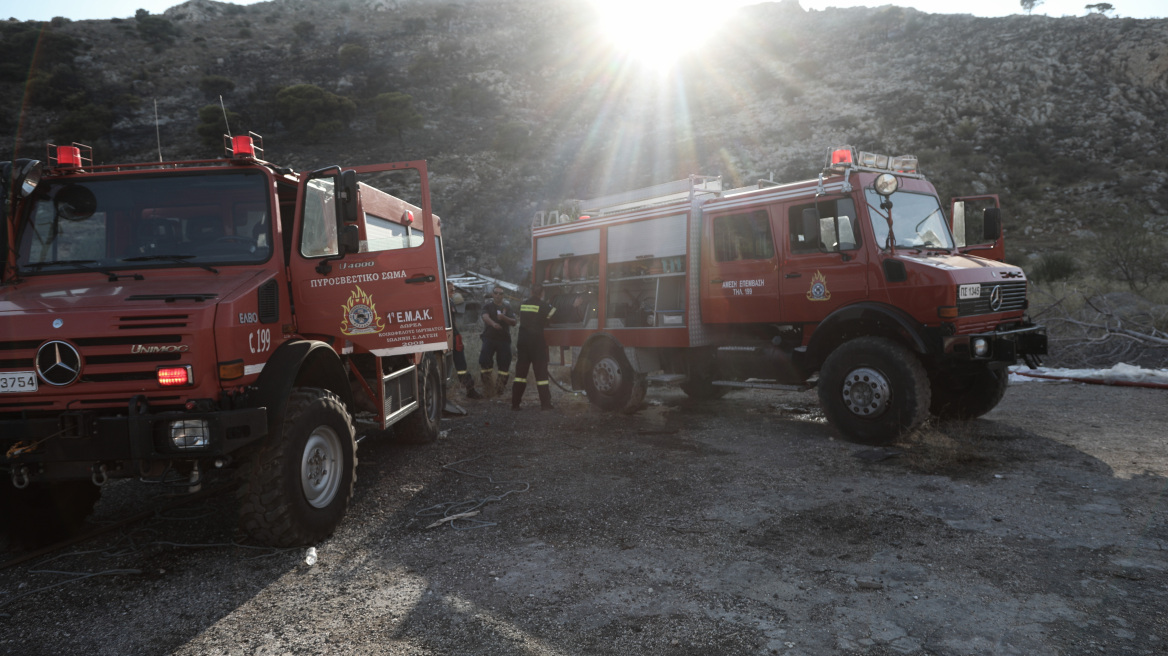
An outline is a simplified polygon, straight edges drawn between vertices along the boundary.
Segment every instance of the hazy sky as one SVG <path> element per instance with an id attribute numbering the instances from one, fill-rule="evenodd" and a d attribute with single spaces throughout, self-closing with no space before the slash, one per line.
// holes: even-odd
<path id="1" fill-rule="evenodd" d="M 0 20 L 14 17 L 20 20 L 48 20 L 56 16 L 63 16 L 75 20 L 90 19 L 131 18 L 138 8 L 143 8 L 154 14 L 158 14 L 179 3 L 174 0 L 53 0 L 38 2 L 23 0 L 0 0 Z M 1018 0 L 984 0 L 964 6 L 951 0 L 897 0 L 893 3 L 879 0 L 799 0 L 805 9 L 822 9 L 829 6 L 841 7 L 862 5 L 873 6 L 892 4 L 914 8 L 929 13 L 963 13 L 981 16 L 999 16 L 1024 13 Z M 1111 16 L 1146 18 L 1161 18 L 1168 15 L 1168 3 L 1163 0 L 1115 0 L 1111 2 L 1116 8 Z M 1088 0 L 1048 0 L 1035 8 L 1033 13 L 1052 16 L 1083 15 L 1087 12 L 1083 6 L 1093 3 Z M 708 3 L 713 7 L 725 7 L 729 5 L 752 4 L 758 0 L 721 0 Z M 259 0 L 236 0 L 235 4 L 252 4 Z M 628 4 L 634 4 L 642 0 L 627 0 Z"/>

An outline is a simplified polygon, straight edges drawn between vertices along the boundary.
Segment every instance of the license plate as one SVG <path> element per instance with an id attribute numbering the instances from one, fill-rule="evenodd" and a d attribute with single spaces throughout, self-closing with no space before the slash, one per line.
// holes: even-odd
<path id="1" fill-rule="evenodd" d="M 975 284 L 959 285 L 959 299 L 979 298 L 981 294 L 981 285 L 979 284 Z"/>
<path id="2" fill-rule="evenodd" d="M 38 382 L 35 372 L 29 371 L 27 372 L 8 372 L 0 373 L 0 393 L 36 392 L 38 388 Z"/>

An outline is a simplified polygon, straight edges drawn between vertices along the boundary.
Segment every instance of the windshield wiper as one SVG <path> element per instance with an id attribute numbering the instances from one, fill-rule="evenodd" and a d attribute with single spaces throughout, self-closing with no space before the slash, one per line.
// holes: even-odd
<path id="1" fill-rule="evenodd" d="M 88 266 L 99 262 L 96 260 L 73 259 L 25 263 L 23 268 L 36 270 L 44 267 L 62 265 L 75 266 L 87 271 L 97 272 L 107 276 L 111 282 L 115 281 L 120 277 L 126 277 L 131 274 L 120 274 L 103 267 Z M 140 274 L 132 274 L 133 279 L 138 280 L 145 280 Z"/>
<path id="2" fill-rule="evenodd" d="M 196 256 L 192 255 L 179 255 L 175 254 L 165 255 L 148 255 L 122 258 L 122 261 L 127 262 L 162 261 L 170 261 L 185 264 L 191 264 L 218 275 L 219 271 L 215 268 L 207 264 L 196 262 L 188 262 L 192 258 Z"/>

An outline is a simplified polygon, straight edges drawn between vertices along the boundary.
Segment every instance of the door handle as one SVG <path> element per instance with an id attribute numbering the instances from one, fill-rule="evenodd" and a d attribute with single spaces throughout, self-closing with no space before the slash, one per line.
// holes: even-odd
<path id="1" fill-rule="evenodd" d="M 789 279 L 792 278 L 796 278 L 801 277 L 801 273 L 797 272 L 792 272 L 794 273 L 787 273 L 784 277 Z"/>
<path id="2" fill-rule="evenodd" d="M 409 278 L 404 281 L 407 284 L 418 284 L 425 283 L 434 282 L 436 279 L 434 275 L 423 274 L 419 274 L 419 275 Z"/>

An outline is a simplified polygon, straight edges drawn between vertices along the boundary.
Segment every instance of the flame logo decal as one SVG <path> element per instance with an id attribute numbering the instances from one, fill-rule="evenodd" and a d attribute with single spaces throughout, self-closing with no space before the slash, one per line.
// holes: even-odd
<path id="1" fill-rule="evenodd" d="M 807 299 L 811 301 L 825 301 L 831 298 L 830 292 L 826 286 L 826 279 L 824 275 L 817 270 L 816 274 L 812 277 L 811 286 L 806 295 Z"/>
<path id="2" fill-rule="evenodd" d="M 375 333 L 385 329 L 384 322 L 377 312 L 372 297 L 366 293 L 359 287 L 355 287 L 347 302 L 342 306 L 343 316 L 341 327 L 341 332 L 346 335 L 353 335 Z"/>

